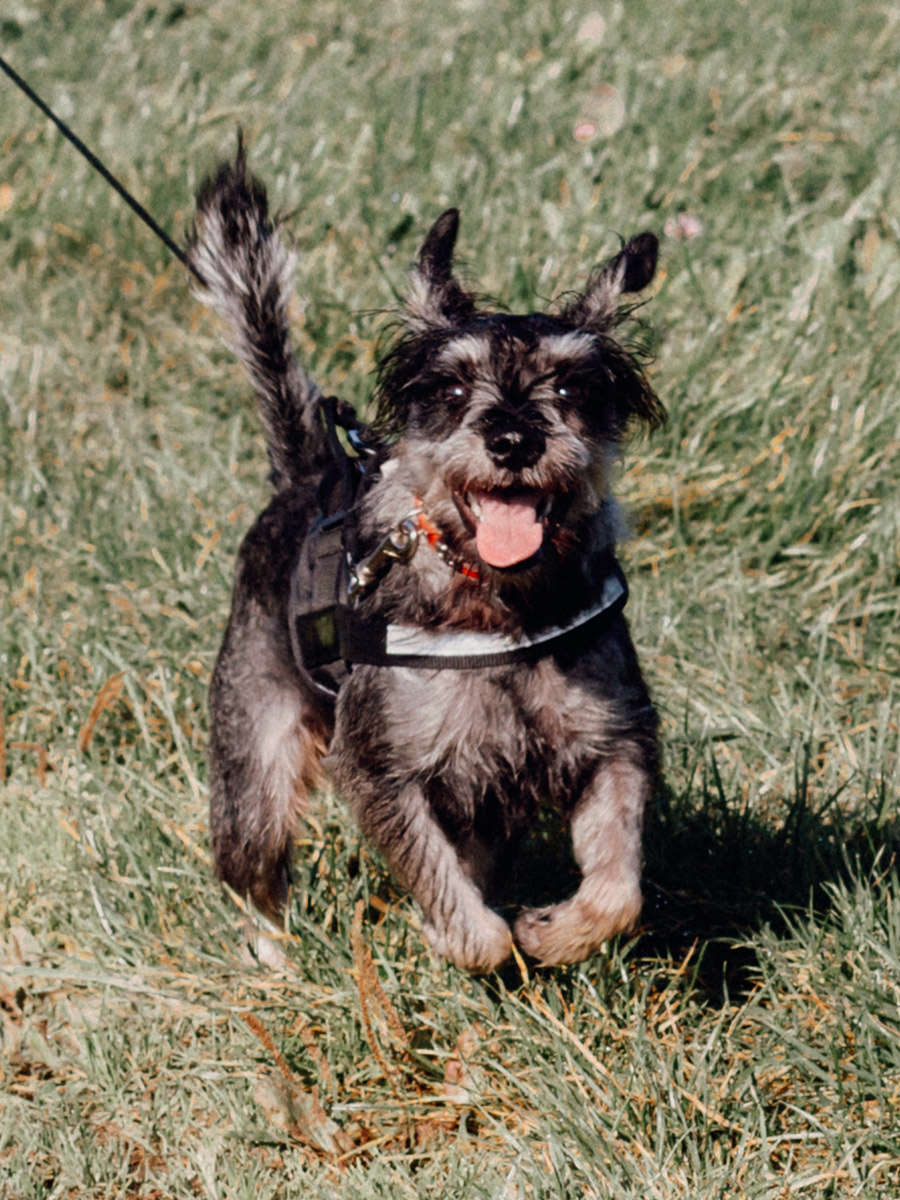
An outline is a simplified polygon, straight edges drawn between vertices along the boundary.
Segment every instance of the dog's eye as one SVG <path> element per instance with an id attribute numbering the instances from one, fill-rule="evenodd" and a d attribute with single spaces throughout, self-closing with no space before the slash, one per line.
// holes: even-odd
<path id="1" fill-rule="evenodd" d="M 470 387 L 465 379 L 461 380 L 457 377 L 437 377 L 432 381 L 430 386 L 431 394 L 437 399 L 443 400 L 446 405 L 452 408 L 461 408 L 467 404 L 470 393 Z"/>
<path id="2" fill-rule="evenodd" d="M 554 386 L 555 395 L 560 399 L 572 403 L 578 403 L 583 397 L 585 393 L 585 387 L 581 380 L 569 378 L 565 382 L 559 383 Z"/>

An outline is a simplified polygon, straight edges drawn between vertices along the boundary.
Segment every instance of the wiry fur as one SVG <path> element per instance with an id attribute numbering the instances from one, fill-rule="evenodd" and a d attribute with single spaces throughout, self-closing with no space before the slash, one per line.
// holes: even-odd
<path id="1" fill-rule="evenodd" d="M 247 174 L 241 153 L 201 189 L 189 255 L 208 284 L 201 297 L 221 314 L 259 397 L 276 492 L 241 546 L 231 614 L 211 685 L 211 831 L 218 874 L 270 915 L 280 915 L 287 896 L 290 854 L 305 791 L 317 780 L 323 753 L 361 827 L 423 909 L 426 935 L 439 952 L 472 971 L 491 969 L 508 957 L 513 940 L 544 964 L 577 961 L 637 920 L 640 909 L 641 824 L 657 765 L 656 720 L 621 613 L 534 663 L 461 671 L 356 666 L 333 708 L 306 689 L 292 657 L 288 627 L 288 587 L 327 452 L 315 408 L 320 393 L 291 355 L 287 318 L 291 258 L 269 220 L 263 188 Z M 656 239 L 640 234 L 555 312 L 522 316 L 483 310 L 453 276 L 452 255 L 460 216 L 450 209 L 431 227 L 413 272 L 404 330 L 380 366 L 376 424 L 388 448 L 378 478 L 362 500 L 362 545 L 373 546 L 418 503 L 456 556 L 478 566 L 477 583 L 427 546 L 389 573 L 363 603 L 363 611 L 421 627 L 526 633 L 564 624 L 593 602 L 614 545 L 618 520 L 608 491 L 610 467 L 629 423 L 657 424 L 665 415 L 636 360 L 615 337 L 621 292 L 643 289 L 655 270 Z M 523 911 L 512 928 L 484 901 L 495 867 L 548 803 L 569 824 L 582 883 L 561 905 Z"/>
<path id="2" fill-rule="evenodd" d="M 216 175 L 205 182 L 196 198 L 202 236 L 191 239 L 191 262 L 207 285 L 198 293 L 203 302 L 216 310 L 225 321 L 230 346 L 246 369 L 257 392 L 275 488 L 280 491 L 308 479 L 311 469 L 323 462 L 324 447 L 314 437 L 315 407 L 322 393 L 301 368 L 293 355 L 287 316 L 295 258 L 279 238 L 271 236 L 266 191 L 246 170 L 242 146 L 235 164 L 223 164 Z"/>

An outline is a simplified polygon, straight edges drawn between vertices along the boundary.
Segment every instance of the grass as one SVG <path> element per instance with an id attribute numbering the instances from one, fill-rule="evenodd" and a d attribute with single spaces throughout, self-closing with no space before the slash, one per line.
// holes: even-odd
<path id="1" fill-rule="evenodd" d="M 666 430 L 629 448 L 620 482 L 636 535 L 623 552 L 632 587 L 631 621 L 663 718 L 667 774 L 648 826 L 644 930 L 579 967 L 473 979 L 428 957 L 412 910 L 353 831 L 339 797 L 321 795 L 304 834 L 284 970 L 246 961 L 240 906 L 211 882 L 205 826 L 205 688 L 226 612 L 235 546 L 265 494 L 262 444 L 244 383 L 176 263 L 27 102 L 2 81 L 0 223 L 2 805 L 0 819 L 0 1192 L 2 1197 L 641 1197 L 895 1197 L 900 1191 L 900 890 L 897 877 L 898 471 L 898 299 L 897 14 L 888 4 L 520 3 L 246 5 L 62 0 L 52 6 L 8 5 L 0 22 L 1 50 L 175 234 L 190 220 L 192 191 L 244 126 L 253 163 L 290 219 L 300 256 L 297 344 L 326 386 L 364 405 L 380 326 L 428 220 L 450 202 L 463 208 L 462 265 L 481 289 L 526 307 L 576 284 L 623 234 L 664 227 L 662 274 L 647 314 L 655 329 L 654 379 L 671 412 Z"/>

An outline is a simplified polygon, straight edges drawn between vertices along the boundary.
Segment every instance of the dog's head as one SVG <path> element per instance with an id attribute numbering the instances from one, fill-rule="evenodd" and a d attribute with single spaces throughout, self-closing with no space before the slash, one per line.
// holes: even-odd
<path id="1" fill-rule="evenodd" d="M 620 296 L 642 290 L 654 276 L 658 240 L 650 233 L 640 234 L 591 276 L 583 292 L 567 296 L 554 312 L 515 315 L 482 308 L 453 275 L 453 254 L 460 214 L 452 208 L 439 217 L 426 238 L 413 271 L 403 334 L 380 363 L 377 423 L 396 439 L 395 456 L 404 478 L 455 553 L 478 564 L 488 576 L 513 574 L 552 555 L 563 555 L 576 540 L 580 522 L 599 507 L 606 495 L 609 466 L 630 423 L 657 426 L 666 416 L 635 357 L 613 335 L 621 319 Z"/>

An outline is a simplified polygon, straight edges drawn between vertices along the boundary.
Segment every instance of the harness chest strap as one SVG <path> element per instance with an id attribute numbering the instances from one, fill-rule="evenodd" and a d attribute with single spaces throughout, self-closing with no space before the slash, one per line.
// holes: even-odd
<path id="1" fill-rule="evenodd" d="M 324 695 L 334 697 L 341 683 L 330 664 L 362 664 L 378 666 L 468 670 L 535 660 L 560 650 L 565 641 L 589 630 L 591 625 L 622 610 L 628 598 L 627 582 L 617 560 L 609 554 L 607 571 L 597 589 L 597 599 L 563 626 L 548 627 L 530 636 L 515 637 L 499 633 L 468 631 L 438 631 L 386 621 L 378 617 L 363 617 L 347 598 L 346 563 L 339 521 L 328 527 L 319 527 L 306 541 L 291 582 L 289 620 L 294 657 L 301 672 Z"/>
<path id="2" fill-rule="evenodd" d="M 566 641 L 588 631 L 591 625 L 603 619 L 609 619 L 624 608 L 628 595 L 627 581 L 616 559 L 610 555 L 610 569 L 601 584 L 596 602 L 578 613 L 565 625 L 545 628 L 533 635 L 516 637 L 500 633 L 458 630 L 438 631 L 373 619 L 364 619 L 353 609 L 341 605 L 336 610 L 336 625 L 342 656 L 349 663 L 413 668 L 469 670 L 532 661 L 560 650 Z"/>

